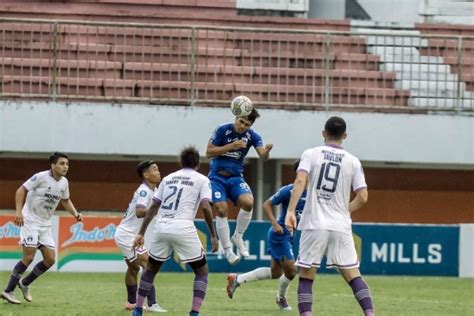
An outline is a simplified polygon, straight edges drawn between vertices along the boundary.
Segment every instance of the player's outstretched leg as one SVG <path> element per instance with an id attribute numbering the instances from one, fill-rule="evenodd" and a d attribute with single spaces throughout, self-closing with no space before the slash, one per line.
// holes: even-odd
<path id="1" fill-rule="evenodd" d="M 227 281 L 228 281 L 226 290 L 229 298 L 233 298 L 234 293 L 240 284 L 255 281 L 268 279 L 272 279 L 272 273 L 271 268 L 264 268 L 262 267 L 243 274 L 228 274 Z"/>
<path id="2" fill-rule="evenodd" d="M 227 285 L 226 289 L 228 297 L 232 299 L 235 292 L 237 288 L 240 284 L 237 281 L 237 274 L 231 273 L 233 274 L 228 274 L 227 279 Z"/>

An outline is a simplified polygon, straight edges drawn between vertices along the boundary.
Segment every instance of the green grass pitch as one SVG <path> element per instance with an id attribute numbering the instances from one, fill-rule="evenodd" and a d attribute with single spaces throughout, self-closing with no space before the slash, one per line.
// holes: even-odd
<path id="1" fill-rule="evenodd" d="M 47 273 L 30 286 L 34 302 L 15 305 L 0 302 L 0 316 L 74 315 L 131 315 L 122 309 L 126 296 L 122 273 L 62 273 Z M 368 276 L 366 278 L 372 292 L 377 315 L 434 315 L 453 316 L 474 315 L 474 279 L 465 279 L 441 277 L 390 277 Z M 274 300 L 278 283 L 277 279 L 244 284 L 237 289 L 234 299 L 229 299 L 225 293 L 226 274 L 210 274 L 208 293 L 200 314 L 217 316 L 226 315 L 298 315 L 296 298 L 297 280 L 291 284 L 288 299 L 293 308 L 293 312 L 280 312 L 276 307 Z M 318 275 L 313 287 L 314 300 L 313 315 L 362 315 L 350 289 L 339 275 Z M 169 311 L 166 315 L 187 315 L 191 304 L 193 273 L 162 273 L 154 280 L 157 290 L 158 302 Z M 3 289 L 9 276 L 9 272 L 0 272 L 0 285 Z M 23 301 L 21 293 L 17 288 L 16 295 Z"/>

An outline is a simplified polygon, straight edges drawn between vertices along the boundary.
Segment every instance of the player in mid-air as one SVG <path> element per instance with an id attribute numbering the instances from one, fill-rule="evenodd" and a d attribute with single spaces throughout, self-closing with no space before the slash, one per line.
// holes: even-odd
<path id="1" fill-rule="evenodd" d="M 254 199 L 250 188 L 243 178 L 244 159 L 250 148 L 253 146 L 261 159 L 268 160 L 273 144 L 264 145 L 262 137 L 251 128 L 259 114 L 255 108 L 248 116 L 236 117 L 234 122 L 220 125 L 214 131 L 207 146 L 206 157 L 211 159 L 209 177 L 212 187 L 212 201 L 217 212 L 216 225 L 217 233 L 227 259 L 230 264 L 236 264 L 240 258 L 232 251 L 232 240 L 237 247 L 241 255 L 245 257 L 249 256 L 249 252 L 243 240 L 243 235 L 251 220 Z M 237 218 L 235 231 L 231 241 L 228 219 L 228 198 L 240 209 Z"/>
<path id="2" fill-rule="evenodd" d="M 16 212 L 15 217 L 15 222 L 20 228 L 20 242 L 22 246 L 23 254 L 22 258 L 15 266 L 8 283 L 2 294 L 2 298 L 13 304 L 22 303 L 13 295 L 17 284 L 21 290 L 24 298 L 28 302 L 32 302 L 32 296 L 30 292 L 29 285 L 55 264 L 55 247 L 52 229 L 51 218 L 60 201 L 65 209 L 75 217 L 77 221 L 82 221 L 82 215 L 76 209 L 70 199 L 69 186 L 66 176 L 69 168 L 69 157 L 65 153 L 55 152 L 49 157 L 50 169 L 45 171 L 39 172 L 34 175 L 17 189 L 15 197 Z M 37 248 L 41 251 L 43 258 L 25 278 L 21 276 L 33 261 Z"/>
<path id="3" fill-rule="evenodd" d="M 141 266 L 144 271 L 148 260 L 148 255 L 147 250 L 143 247 L 135 248 L 133 242 L 140 228 L 147 209 L 151 204 L 154 191 L 161 179 L 161 177 L 158 166 L 153 160 L 147 160 L 139 163 L 137 167 L 137 173 L 142 182 L 135 192 L 126 212 L 125 213 L 121 222 L 118 226 L 115 235 L 115 241 L 117 245 L 121 250 L 128 268 L 125 275 L 125 283 L 127 291 L 127 301 L 124 308 L 130 310 L 135 307 L 137 291 L 137 277 Z M 156 292 L 153 284 L 147 296 L 147 303 L 146 310 L 152 312 L 166 312 L 156 301 Z"/>
<path id="4" fill-rule="evenodd" d="M 197 211 L 202 211 L 211 236 L 212 251 L 218 251 L 218 241 L 214 229 L 212 212 L 210 204 L 211 194 L 211 186 L 208 178 L 197 171 L 199 167 L 199 152 L 193 147 L 187 147 L 182 150 L 180 157 L 182 169 L 170 174 L 163 179 L 154 194 L 152 204 L 146 214 L 139 232 L 134 242 L 136 247 L 142 247 L 144 243 L 144 234 L 153 217 L 157 214 L 150 245 L 148 265 L 141 278 L 138 291 L 137 303 L 132 315 L 137 316 L 142 315 L 144 300 L 153 284 L 154 279 L 164 262 L 169 259 L 174 251 L 183 263 L 188 263 L 194 272 L 193 297 L 191 310 L 189 315 L 194 316 L 198 315 L 206 294 L 208 281 L 208 267 L 206 257 L 194 223 Z"/>
<path id="5" fill-rule="evenodd" d="M 302 230 L 299 248 L 299 255 L 295 264 L 299 267 L 298 303 L 300 315 L 305 316 L 312 315 L 312 286 L 314 277 L 325 255 L 327 259 L 327 268 L 337 268 L 350 287 L 365 316 L 375 316 L 371 293 L 366 283 L 362 278 L 359 269 L 359 263 L 352 235 L 351 221 L 351 213 L 362 207 L 368 201 L 368 191 L 362 166 L 359 160 L 340 146 L 346 137 L 346 122 L 341 117 L 332 117 L 327 120 L 323 131 L 324 145 L 308 149 L 302 153 L 299 166 L 285 220 L 285 224 L 291 232 L 297 227 L 296 211 L 298 202 L 303 191 L 307 188 L 307 200 L 299 222 L 298 229 Z M 351 186 L 356 195 L 354 199 L 350 201 Z"/>
<path id="6" fill-rule="evenodd" d="M 294 278 L 296 274 L 295 260 L 293 252 L 293 233 L 289 232 L 284 223 L 288 205 L 293 187 L 292 183 L 281 188 L 263 204 L 263 208 L 272 225 L 268 232 L 268 239 L 269 245 L 268 252 L 271 256 L 271 268 L 258 268 L 252 271 L 242 274 L 229 274 L 227 278 L 228 282 L 227 287 L 227 295 L 232 298 L 237 288 L 243 283 L 267 279 L 274 279 L 279 278 L 279 286 L 276 301 L 277 306 L 284 311 L 291 311 L 292 309 L 287 300 L 287 291 L 290 283 Z M 298 220 L 305 204 L 306 196 L 306 189 L 297 203 L 296 214 Z M 277 221 L 273 215 L 272 206 L 281 205 L 281 211 Z M 299 164 L 299 159 L 292 164 L 295 171 Z"/>

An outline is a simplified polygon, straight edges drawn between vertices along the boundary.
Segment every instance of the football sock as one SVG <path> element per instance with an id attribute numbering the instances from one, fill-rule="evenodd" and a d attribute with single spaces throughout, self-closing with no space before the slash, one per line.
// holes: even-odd
<path id="1" fill-rule="evenodd" d="M 147 297 L 151 287 L 153 286 L 153 281 L 155 277 L 156 274 L 151 271 L 147 269 L 146 269 L 142 275 L 141 278 L 138 290 L 138 293 L 136 303 L 136 307 L 142 308 L 144 303 L 145 297 Z"/>
<path id="2" fill-rule="evenodd" d="M 240 284 L 253 281 L 267 279 L 271 279 L 271 268 L 258 268 L 256 269 L 246 273 L 237 275 L 237 282 Z"/>
<path id="3" fill-rule="evenodd" d="M 300 316 L 311 316 L 312 314 L 312 302 L 313 298 L 312 293 L 312 288 L 313 280 L 308 279 L 299 277 L 299 281 L 298 288 L 297 294 L 298 292 L 298 307 L 300 314 Z"/>
<path id="4" fill-rule="evenodd" d="M 205 297 L 207 289 L 208 281 L 208 277 L 207 275 L 199 274 L 195 274 L 194 282 L 193 287 L 193 292 L 192 311 L 195 312 L 199 312 L 200 309 Z"/>
<path id="5" fill-rule="evenodd" d="M 360 277 L 356 277 L 349 282 L 350 287 L 351 287 L 355 297 L 364 312 L 366 316 L 374 315 L 374 310 L 370 291 L 365 281 Z"/>
<path id="6" fill-rule="evenodd" d="M 127 299 L 128 303 L 133 304 L 137 303 L 136 302 L 137 292 L 137 284 L 133 284 L 135 285 L 126 285 L 127 291 Z"/>
<path id="7" fill-rule="evenodd" d="M 240 210 L 237 217 L 236 224 L 236 228 L 234 234 L 237 237 L 242 238 L 243 235 L 247 229 L 252 218 L 253 211 L 248 212 L 242 209 L 240 209 Z"/>
<path id="8" fill-rule="evenodd" d="M 46 266 L 43 261 L 41 261 L 36 264 L 31 273 L 30 273 L 22 280 L 22 284 L 26 286 L 27 286 L 49 269 L 50 268 Z"/>
<path id="9" fill-rule="evenodd" d="M 147 296 L 147 300 L 148 306 L 153 306 L 151 305 L 156 304 L 156 291 L 154 285 L 152 285 L 149 291 Z"/>
<path id="10" fill-rule="evenodd" d="M 278 295 L 281 297 L 286 297 L 289 285 L 291 281 L 291 280 L 286 277 L 284 273 L 279 279 L 279 286 Z"/>
<path id="11" fill-rule="evenodd" d="M 221 217 L 217 216 L 216 219 L 216 228 L 218 237 L 220 241 L 225 252 L 226 252 L 231 249 L 232 245 L 230 238 L 230 230 L 227 217 Z"/>
<path id="12" fill-rule="evenodd" d="M 20 281 L 21 276 L 27 268 L 27 266 L 23 264 L 24 263 L 20 260 L 15 266 L 13 270 L 10 278 L 6 288 L 5 287 L 5 292 L 10 293 L 8 292 L 13 292 L 18 283 L 19 279 Z"/>

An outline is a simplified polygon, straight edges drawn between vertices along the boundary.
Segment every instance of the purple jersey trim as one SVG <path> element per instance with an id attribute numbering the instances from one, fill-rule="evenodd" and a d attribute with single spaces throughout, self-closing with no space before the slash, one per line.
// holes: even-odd
<path id="1" fill-rule="evenodd" d="M 140 208 L 138 207 L 146 209 L 146 206 L 141 204 L 137 204 L 136 207 L 136 208 Z"/>
<path id="2" fill-rule="evenodd" d="M 344 148 L 340 145 L 331 143 L 326 143 L 325 146 L 331 147 L 339 149 L 343 149 Z"/>
<path id="3" fill-rule="evenodd" d="M 22 185 L 23 188 L 28 192 L 29 192 L 29 189 L 24 185 Z"/>
<path id="4" fill-rule="evenodd" d="M 205 198 L 201 199 L 200 203 L 204 202 L 205 201 L 209 202 L 212 200 L 209 198 Z"/>
<path id="5" fill-rule="evenodd" d="M 358 192 L 364 189 L 367 189 L 367 186 L 364 186 L 360 187 L 354 190 L 354 192 Z"/>
<path id="6" fill-rule="evenodd" d="M 159 198 L 153 197 L 153 199 L 151 199 L 155 202 L 160 203 L 162 202 Z"/>
<path id="7" fill-rule="evenodd" d="M 302 168 L 301 168 L 297 170 L 297 174 L 299 172 L 305 172 L 306 174 L 310 174 L 308 173 L 310 172 Z"/>

